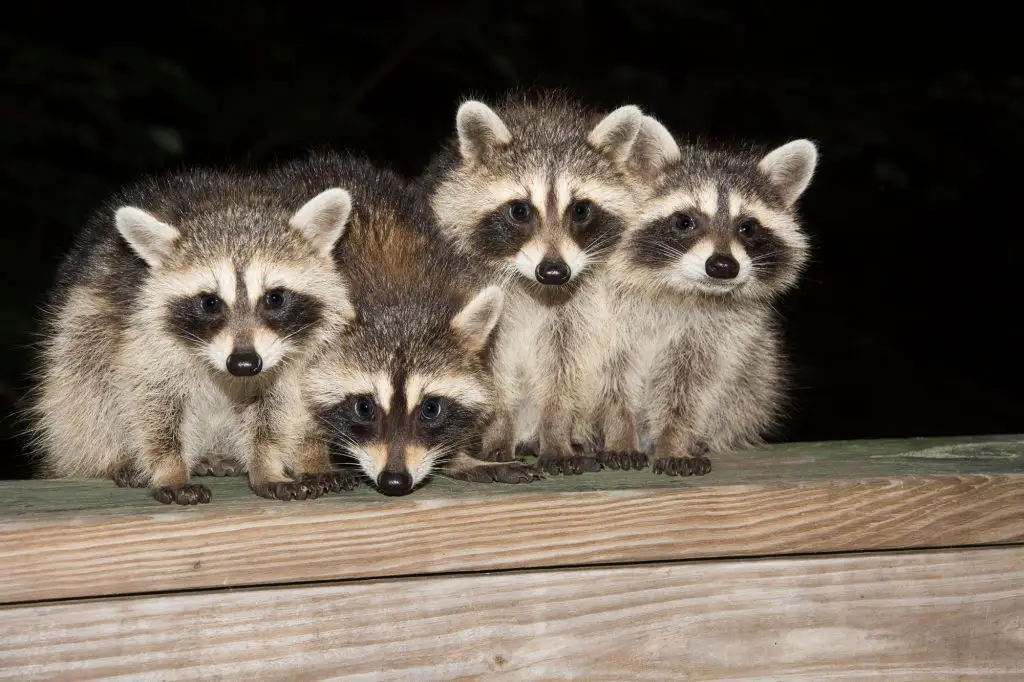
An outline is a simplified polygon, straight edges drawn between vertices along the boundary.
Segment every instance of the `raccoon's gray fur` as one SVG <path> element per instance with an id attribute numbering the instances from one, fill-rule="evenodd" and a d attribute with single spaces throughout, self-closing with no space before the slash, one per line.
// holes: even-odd
<path id="1" fill-rule="evenodd" d="M 513 459 L 517 443 L 538 452 L 538 466 L 550 473 L 581 473 L 587 463 L 579 446 L 589 444 L 590 413 L 603 392 L 600 350 L 609 346 L 614 328 L 604 278 L 604 261 L 637 214 L 636 201 L 623 165 L 643 118 L 639 108 L 624 106 L 606 115 L 594 112 L 558 94 L 544 93 L 533 96 L 513 95 L 493 109 L 478 101 L 463 102 L 456 115 L 456 135 L 433 161 L 421 179 L 442 229 L 468 257 L 483 261 L 508 293 L 496 341 L 495 371 L 500 407 L 484 438 L 483 457 L 498 460 Z"/>
<path id="2" fill-rule="evenodd" d="M 307 200 L 297 211 L 288 211 L 277 193 L 258 176 L 203 169 L 144 180 L 121 194 L 90 221 L 63 262 L 46 316 L 38 385 L 31 410 L 36 422 L 34 434 L 44 477 L 114 477 L 120 485 L 150 486 L 159 501 L 191 504 L 210 501 L 209 488 L 189 482 L 189 473 L 205 455 L 234 458 L 246 469 L 255 492 L 273 496 L 272 484 L 284 484 L 289 496 L 313 494 L 306 484 L 298 484 L 284 472 L 321 474 L 329 472 L 329 462 L 298 462 L 287 416 L 301 404 L 296 397 L 302 364 L 335 336 L 353 314 L 346 287 L 330 254 L 347 221 L 351 199 L 345 189 L 333 188 Z"/>
<path id="3" fill-rule="evenodd" d="M 479 431 L 493 411 L 494 391 L 488 353 L 504 299 L 501 289 L 491 285 L 472 261 L 459 256 L 435 226 L 424 197 L 394 172 L 329 154 L 317 154 L 280 169 L 280 183 L 302 188 L 305 193 L 340 184 L 351 189 L 354 209 L 345 234 L 334 253 L 349 282 L 357 319 L 333 340 L 330 351 L 307 369 L 303 394 L 309 414 L 309 443 L 333 442 L 337 449 L 354 459 L 382 494 L 406 495 L 435 471 L 448 477 L 480 481 L 527 482 L 539 476 L 519 462 L 483 462 L 468 454 L 478 447 Z"/>
<path id="4" fill-rule="evenodd" d="M 615 469 L 637 459 L 636 452 L 652 453 L 654 472 L 676 475 L 702 474 L 710 470 L 709 454 L 757 443 L 777 423 L 785 403 L 786 375 L 772 303 L 775 298 L 793 286 L 807 260 L 808 242 L 798 222 L 796 203 L 811 180 L 817 160 L 817 148 L 807 140 L 793 141 L 765 155 L 751 151 L 736 153 L 696 146 L 681 147 L 657 120 L 645 117 L 628 163 L 643 195 L 641 226 L 629 233 L 611 260 L 610 271 L 617 290 L 615 302 L 620 344 L 613 365 L 619 390 L 604 414 L 604 463 Z"/>

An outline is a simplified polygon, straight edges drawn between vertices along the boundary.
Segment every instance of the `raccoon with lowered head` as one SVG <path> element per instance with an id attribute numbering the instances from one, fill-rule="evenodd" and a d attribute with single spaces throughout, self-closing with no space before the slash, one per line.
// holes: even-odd
<path id="1" fill-rule="evenodd" d="M 44 477 L 114 477 L 120 486 L 149 487 L 160 502 L 186 504 L 210 501 L 209 488 L 190 482 L 190 473 L 205 456 L 236 459 L 247 471 L 254 491 L 265 496 L 305 497 L 352 483 L 331 473 L 329 461 L 296 461 L 287 418 L 303 361 L 320 350 L 353 315 L 347 289 L 330 255 L 347 222 L 351 201 L 346 189 L 334 187 L 313 196 L 295 212 L 288 212 L 272 187 L 255 175 L 200 170 L 145 180 L 128 190 L 92 219 L 62 264 L 44 327 L 39 383 L 34 396 L 35 435 Z M 286 466 L 297 477 L 315 475 L 310 482 L 284 475 Z"/>
<path id="2" fill-rule="evenodd" d="M 795 283 L 807 260 L 808 241 L 798 222 L 796 203 L 810 182 L 817 162 L 817 147 L 807 140 L 795 140 L 766 154 L 736 153 L 697 146 L 682 147 L 656 119 L 645 116 L 628 163 L 642 191 L 642 223 L 627 235 L 609 267 L 617 290 L 616 311 L 622 344 L 617 350 L 625 395 L 617 396 L 626 416 L 604 424 L 608 465 L 617 469 L 616 457 L 631 461 L 637 451 L 653 453 L 653 471 L 673 475 L 701 475 L 710 470 L 710 454 L 757 443 L 780 418 L 785 395 L 785 373 L 772 302 Z"/>
<path id="3" fill-rule="evenodd" d="M 332 448 L 355 462 L 382 494 L 407 495 L 434 473 L 457 479 L 519 483 L 539 478 L 529 467 L 517 462 L 484 462 L 471 457 L 482 425 L 490 418 L 495 398 L 489 362 L 493 330 L 501 313 L 504 297 L 500 288 L 491 286 L 470 260 L 460 257 L 436 229 L 424 198 L 393 171 L 373 167 L 367 162 L 318 153 L 279 169 L 280 184 L 300 188 L 303 194 L 339 184 L 349 188 L 353 197 L 352 218 L 334 253 L 349 282 L 356 315 L 352 323 L 333 339 L 330 350 L 305 372 L 303 396 L 307 407 L 307 448 Z"/>
<path id="4" fill-rule="evenodd" d="M 636 106 L 624 106 L 605 115 L 593 112 L 559 95 L 546 93 L 532 97 L 512 96 L 493 109 L 478 100 L 463 103 L 456 114 L 456 136 L 434 160 L 421 179 L 441 228 L 467 256 L 484 262 L 509 291 L 496 342 L 494 363 L 500 409 L 485 434 L 482 457 L 497 460 L 513 460 L 517 444 L 537 452 L 539 468 L 549 473 L 581 473 L 590 462 L 581 451 L 590 444 L 589 414 L 596 396 L 603 394 L 600 350 L 610 345 L 610 308 L 603 280 L 604 262 L 636 214 L 635 198 L 622 166 L 643 118 Z"/>

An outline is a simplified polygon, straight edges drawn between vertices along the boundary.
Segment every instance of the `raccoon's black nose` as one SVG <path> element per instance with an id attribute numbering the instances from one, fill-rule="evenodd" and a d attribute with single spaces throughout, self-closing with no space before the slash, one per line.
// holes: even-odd
<path id="1" fill-rule="evenodd" d="M 537 266 L 535 274 L 538 281 L 543 284 L 550 285 L 561 285 L 565 283 L 570 279 L 571 271 L 569 267 L 564 261 L 558 260 L 544 260 Z"/>
<path id="2" fill-rule="evenodd" d="M 394 496 L 399 496 L 407 494 L 412 491 L 413 483 L 412 478 L 410 474 L 406 472 L 383 472 L 378 476 L 377 485 L 378 489 L 385 495 Z"/>
<path id="3" fill-rule="evenodd" d="M 228 358 L 226 363 L 228 371 L 233 375 L 238 377 L 253 376 L 259 373 L 262 368 L 262 358 L 254 351 L 250 350 L 232 353 Z"/>
<path id="4" fill-rule="evenodd" d="M 707 259 L 705 266 L 706 272 L 711 278 L 722 279 L 733 279 L 739 274 L 739 263 L 732 256 L 724 254 L 714 254 Z"/>

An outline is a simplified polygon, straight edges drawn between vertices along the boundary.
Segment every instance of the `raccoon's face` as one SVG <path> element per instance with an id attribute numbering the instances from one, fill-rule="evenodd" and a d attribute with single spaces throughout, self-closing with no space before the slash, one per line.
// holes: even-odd
<path id="1" fill-rule="evenodd" d="M 330 252 L 343 231 L 352 205 L 347 191 L 335 188 L 321 193 L 292 216 L 234 209 L 202 216 L 194 223 L 173 228 L 151 213 L 132 207 L 123 207 L 116 212 L 117 227 L 131 247 L 150 265 L 151 273 L 141 297 L 140 317 L 203 358 L 214 370 L 230 377 L 245 378 L 265 374 L 285 361 L 327 341 L 353 314 L 346 286 L 335 268 Z"/>
<path id="2" fill-rule="evenodd" d="M 375 333 L 360 329 L 358 323 L 346 333 L 347 339 L 307 372 L 304 390 L 324 434 L 334 447 L 354 459 L 380 492 L 387 495 L 404 495 L 413 491 L 445 460 L 470 446 L 493 407 L 493 378 L 482 356 L 501 311 L 503 295 L 497 286 L 485 289 L 451 320 L 446 338 L 436 343 L 410 344 L 402 341 L 385 350 L 382 345 L 368 338 Z"/>
<path id="3" fill-rule="evenodd" d="M 459 159 L 432 193 L 431 202 L 440 223 L 467 253 L 488 259 L 493 266 L 544 288 L 564 287 L 578 280 L 618 242 L 635 210 L 635 198 L 616 163 L 625 156 L 643 116 L 633 105 L 619 108 L 590 128 L 577 112 L 562 110 L 511 111 L 506 120 L 481 102 L 468 101 L 457 112 Z"/>
<path id="4" fill-rule="evenodd" d="M 659 187 L 654 188 L 643 210 L 641 227 L 630 236 L 623 252 L 636 287 L 650 286 L 713 296 L 731 296 L 767 300 L 793 285 L 807 258 L 808 242 L 798 224 L 794 205 L 811 180 L 817 157 L 816 147 L 807 140 L 798 140 L 782 146 L 760 159 L 694 149 L 676 157 L 674 164 L 665 170 Z"/>

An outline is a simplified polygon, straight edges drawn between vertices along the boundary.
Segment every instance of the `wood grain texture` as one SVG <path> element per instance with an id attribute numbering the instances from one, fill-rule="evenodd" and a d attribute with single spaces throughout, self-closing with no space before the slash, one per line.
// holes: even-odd
<path id="1" fill-rule="evenodd" d="M 313 501 L 286 503 L 255 498 L 240 480 L 213 480 L 214 503 L 196 508 L 167 507 L 149 500 L 144 492 L 120 489 L 108 482 L 11 482 L 0 485 L 0 603 L 187 589 L 470 571 L 702 558 L 904 548 L 952 547 L 1024 541 L 1024 441 L 1019 437 L 789 445 L 717 458 L 715 471 L 703 478 L 677 479 L 642 473 L 604 472 L 522 486 L 478 485 L 438 481 L 405 498 L 387 498 L 367 489 Z"/>
<path id="2" fill-rule="evenodd" d="M 134 679 L 252 679 L 509 680 L 513 679 L 660 680 L 899 680 L 1022 679 L 1024 668 L 1024 547 L 937 552 L 688 563 L 657 566 L 387 580 L 314 587 L 248 590 L 0 608 L 0 679 L 82 680 L 132 675 Z"/>

